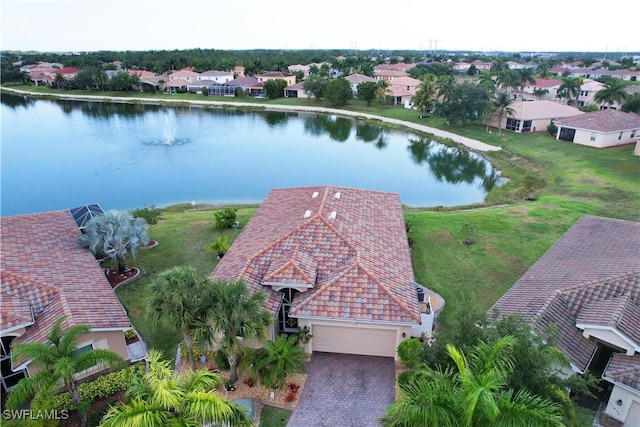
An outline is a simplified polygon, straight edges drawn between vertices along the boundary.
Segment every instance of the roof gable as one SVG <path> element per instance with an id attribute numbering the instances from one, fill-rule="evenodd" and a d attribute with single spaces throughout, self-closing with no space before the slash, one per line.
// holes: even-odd
<path id="1" fill-rule="evenodd" d="M 636 129 L 640 129 L 640 115 L 633 113 L 627 113 L 622 111 L 610 109 L 601 110 L 590 112 L 576 116 L 562 118 L 556 121 L 560 126 L 603 132 L 616 132 Z"/>

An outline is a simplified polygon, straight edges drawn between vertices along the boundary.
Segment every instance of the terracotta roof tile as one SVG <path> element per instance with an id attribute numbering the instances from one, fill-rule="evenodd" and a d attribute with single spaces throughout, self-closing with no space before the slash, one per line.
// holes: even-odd
<path id="1" fill-rule="evenodd" d="M 556 120 L 557 124 L 562 126 L 602 132 L 615 132 L 629 130 L 640 129 L 640 115 L 633 113 L 626 113 L 622 111 L 611 109 L 603 109 L 576 116 L 563 118 Z"/>
<path id="2" fill-rule="evenodd" d="M 628 386 L 636 390 L 640 390 L 640 355 L 638 352 L 631 357 L 620 353 L 614 353 L 604 374 L 604 377 L 610 381 Z"/>
<path id="3" fill-rule="evenodd" d="M 415 288 L 415 282 L 399 196 L 397 194 L 341 187 L 319 186 L 272 190 L 212 274 L 212 278 L 233 281 L 245 278 L 255 291 L 263 288 L 262 282 L 277 278 L 310 283 L 313 272 L 317 270 L 314 288 L 298 295 L 291 313 L 306 316 L 360 320 L 415 323 L 420 321 Z M 278 296 L 270 299 L 273 308 L 277 309 Z"/>
<path id="4" fill-rule="evenodd" d="M 0 258 L 3 299 L 10 296 L 13 306 L 17 309 L 28 304 L 33 306 L 37 323 L 29 328 L 25 339 L 41 339 L 59 316 L 68 314 L 70 324 L 85 324 L 94 329 L 129 329 L 131 325 L 127 316 L 95 258 L 88 249 L 78 247 L 76 242 L 81 233 L 69 210 L 1 217 L 1 247 Z M 24 307 L 13 313 L 20 316 L 24 315 Z M 3 330 L 5 320 L 3 307 Z"/>

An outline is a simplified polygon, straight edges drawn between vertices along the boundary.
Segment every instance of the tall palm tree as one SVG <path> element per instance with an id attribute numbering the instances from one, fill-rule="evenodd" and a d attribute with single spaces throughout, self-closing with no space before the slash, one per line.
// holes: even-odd
<path id="1" fill-rule="evenodd" d="M 195 370 L 195 362 L 193 346 L 199 336 L 199 332 L 206 327 L 201 301 L 210 282 L 208 279 L 200 277 L 194 267 L 177 267 L 161 272 L 149 286 L 144 304 L 144 314 L 152 326 L 162 328 L 181 333 L 186 346 L 189 360 L 191 367 Z"/>
<path id="2" fill-rule="evenodd" d="M 45 405 L 48 399 L 58 394 L 61 385 L 71 396 L 73 402 L 77 408 L 83 426 L 86 421 L 86 414 L 80 409 L 81 398 L 76 374 L 98 365 L 109 367 L 116 366 L 123 361 L 117 354 L 105 349 L 92 349 L 78 353 L 78 340 L 81 335 L 90 331 L 90 327 L 86 325 L 75 325 L 68 327 L 63 333 L 63 325 L 68 317 L 63 316 L 54 323 L 46 338 L 46 343 L 34 342 L 17 344 L 12 350 L 14 360 L 28 359 L 41 368 L 35 375 L 23 378 L 9 394 L 6 403 L 7 409 L 16 409 L 36 398 Z M 38 408 L 34 401 L 31 409 L 50 409 L 50 407 Z"/>
<path id="3" fill-rule="evenodd" d="M 387 95 L 388 88 L 390 87 L 390 83 L 386 80 L 380 79 L 382 80 L 377 81 L 377 85 L 376 96 L 379 102 L 384 103 L 385 100 Z"/>
<path id="4" fill-rule="evenodd" d="M 629 97 L 626 102 L 622 105 L 621 110 L 625 112 L 633 112 L 639 114 L 640 114 L 640 92 L 636 92 Z"/>
<path id="5" fill-rule="evenodd" d="M 437 77 L 432 74 L 425 74 L 422 78 L 415 94 L 412 99 L 418 110 L 422 112 L 426 112 L 434 107 L 437 90 Z"/>
<path id="6" fill-rule="evenodd" d="M 502 136 L 502 130 L 501 123 L 503 118 L 510 115 L 513 115 L 515 111 L 511 106 L 514 102 L 512 98 L 505 92 L 497 92 L 495 96 L 492 99 L 490 105 L 490 110 L 493 114 L 498 120 L 499 135 Z"/>
<path id="7" fill-rule="evenodd" d="M 54 82 L 58 89 L 67 90 L 69 87 L 69 83 L 65 77 L 60 73 L 56 73 L 56 75 L 54 79 Z"/>
<path id="8" fill-rule="evenodd" d="M 218 345 L 227 358 L 230 366 L 230 381 L 234 383 L 238 380 L 237 364 L 242 340 L 251 342 L 256 341 L 267 341 L 269 328 L 273 322 L 273 315 L 265 309 L 266 295 L 265 291 L 252 292 L 244 280 L 234 282 L 216 281 L 211 284 L 203 303 L 208 308 L 207 319 L 210 330 L 209 340 Z"/>
<path id="9" fill-rule="evenodd" d="M 209 425 L 253 426 L 252 422 L 241 406 L 218 395 L 215 389 L 221 384 L 221 378 L 215 373 L 205 370 L 196 371 L 191 370 L 175 375 L 168 362 L 161 360 L 161 353 L 151 349 L 149 357 L 149 370 L 140 378 L 135 377 L 126 392 L 126 402 L 112 406 L 99 424 L 104 427 L 200 426 Z"/>
<path id="10" fill-rule="evenodd" d="M 382 425 L 386 427 L 417 426 L 428 425 L 473 427 L 530 425 L 559 427 L 564 425 L 561 409 L 557 404 L 524 391 L 516 392 L 505 387 L 507 375 L 513 368 L 513 360 L 509 353 L 516 340 L 511 336 L 504 336 L 491 345 L 481 342 L 476 345 L 468 359 L 455 347 L 447 344 L 447 352 L 454 361 L 457 369 L 435 370 L 425 368 L 400 384 L 403 396 L 387 408 L 385 415 L 380 420 Z"/>
<path id="11" fill-rule="evenodd" d="M 524 101 L 524 86 L 528 83 L 535 85 L 536 81 L 533 69 L 531 68 L 524 68 L 517 71 L 515 79 L 518 83 L 518 88 L 520 89 L 522 98 Z"/>
<path id="12" fill-rule="evenodd" d="M 562 80 L 563 82 L 558 89 L 558 93 L 564 93 L 568 99 L 568 103 L 571 104 L 571 97 L 575 97 L 574 105 L 577 109 L 578 105 L 578 100 L 580 93 L 581 87 L 584 81 L 583 77 L 563 77 Z"/>
<path id="13" fill-rule="evenodd" d="M 480 85 L 487 88 L 490 92 L 491 93 L 495 93 L 496 89 L 496 82 L 493 77 L 491 73 L 487 71 L 484 71 L 480 73 L 478 77 L 479 81 L 479 85 Z"/>
<path id="14" fill-rule="evenodd" d="M 128 252 L 135 258 L 140 248 L 149 242 L 147 222 L 142 218 L 134 218 L 129 212 L 123 211 L 110 210 L 89 220 L 85 227 L 85 232 L 78 240 L 78 244 L 82 247 L 89 247 L 92 252 L 97 255 L 103 254 L 113 260 L 117 260 L 119 273 L 123 275 L 126 271 L 125 257 Z"/>
<path id="15" fill-rule="evenodd" d="M 605 87 L 601 89 L 594 95 L 594 100 L 600 104 L 608 104 L 609 108 L 611 108 L 615 102 L 621 105 L 629 98 L 629 94 L 625 91 L 626 85 L 621 79 L 615 78 L 607 78 L 604 83 Z"/>

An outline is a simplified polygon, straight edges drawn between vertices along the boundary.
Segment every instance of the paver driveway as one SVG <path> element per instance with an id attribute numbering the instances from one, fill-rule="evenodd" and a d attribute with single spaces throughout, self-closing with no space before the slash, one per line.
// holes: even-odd
<path id="1" fill-rule="evenodd" d="M 389 358 L 328 353 L 313 353 L 308 369 L 308 375 L 306 384 L 297 406 L 286 427 L 366 427 L 378 425 L 376 419 L 383 415 L 388 405 L 395 400 L 395 361 Z"/>

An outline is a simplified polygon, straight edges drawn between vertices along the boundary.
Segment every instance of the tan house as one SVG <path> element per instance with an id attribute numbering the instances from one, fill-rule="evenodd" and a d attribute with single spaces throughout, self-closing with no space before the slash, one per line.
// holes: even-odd
<path id="1" fill-rule="evenodd" d="M 304 82 L 300 82 L 293 85 L 284 88 L 284 97 L 295 98 L 309 98 L 310 96 L 304 89 Z"/>
<path id="2" fill-rule="evenodd" d="M 268 308 L 277 320 L 272 334 L 294 333 L 305 327 L 309 328 L 313 337 L 304 349 L 309 353 L 317 351 L 395 357 L 397 345 L 412 335 L 412 328 L 433 319 L 428 304 L 419 303 L 399 194 L 359 189 L 328 186 L 273 189 L 212 273 L 212 278 L 233 281 L 244 279 L 254 291 L 265 290 L 268 295 Z"/>
<path id="3" fill-rule="evenodd" d="M 603 399 L 606 404 L 605 414 L 616 422 L 600 425 L 637 426 L 640 414 L 640 223 L 592 216 L 583 216 L 496 302 L 490 311 L 498 310 L 500 316 L 519 314 L 537 330 L 543 330 L 552 325 L 557 327 L 559 348 L 568 356 L 573 372 L 583 374 L 588 371 L 602 378 Z"/>
<path id="4" fill-rule="evenodd" d="M 357 86 L 362 83 L 369 82 L 376 82 L 376 79 L 362 74 L 356 73 L 345 76 L 345 79 L 349 82 L 354 98 L 357 97 L 358 89 L 357 91 Z"/>
<path id="5" fill-rule="evenodd" d="M 2 299 L 0 333 L 2 341 L 2 393 L 9 391 L 24 377 L 36 373 L 41 368 L 26 360 L 11 360 L 11 346 L 16 343 L 45 342 L 51 327 L 60 317 L 67 316 L 62 328 L 83 324 L 90 326 L 91 332 L 82 335 L 78 343 L 79 348 L 108 349 L 118 354 L 124 359 L 132 362 L 146 357 L 146 351 L 140 341 L 134 346 L 127 346 L 124 335 L 132 326 L 124 309 L 117 298 L 96 258 L 88 249 L 78 247 L 77 240 L 81 233 L 79 226 L 69 210 L 2 217 L 0 278 L 2 283 Z"/>
<path id="6" fill-rule="evenodd" d="M 634 143 L 640 140 L 640 115 L 633 113 L 626 113 L 618 110 L 610 109 L 604 109 L 575 116 L 563 118 L 556 121 L 558 128 L 556 139 L 599 148 L 603 148 Z"/>
<path id="7" fill-rule="evenodd" d="M 381 80 L 385 80 L 390 82 L 398 78 L 404 77 L 408 77 L 410 74 L 404 71 L 379 69 L 377 70 L 374 69 L 374 77 L 377 81 Z"/>
<path id="8" fill-rule="evenodd" d="M 266 72 L 258 75 L 257 78 L 259 83 L 263 83 L 269 80 L 281 79 L 286 81 L 288 86 L 294 85 L 296 82 L 296 76 L 291 73 L 287 73 L 279 71 L 269 71 L 271 72 Z"/>
<path id="9" fill-rule="evenodd" d="M 506 117 L 502 117 L 499 124 L 496 116 L 489 124 L 491 127 L 504 129 L 522 133 L 529 132 L 537 132 L 546 131 L 548 126 L 554 121 L 563 118 L 584 114 L 579 109 L 547 100 L 533 101 L 520 101 L 514 101 L 510 108 L 514 109 L 514 113 Z"/>

